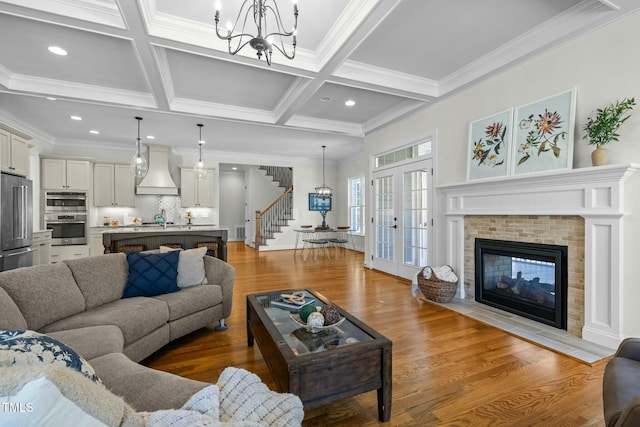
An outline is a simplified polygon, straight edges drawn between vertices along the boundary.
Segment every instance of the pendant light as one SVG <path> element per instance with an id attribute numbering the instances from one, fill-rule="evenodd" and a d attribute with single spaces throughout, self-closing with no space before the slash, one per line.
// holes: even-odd
<path id="1" fill-rule="evenodd" d="M 202 160 L 202 146 L 206 143 L 202 138 L 202 130 L 203 124 L 196 124 L 199 128 L 199 138 L 198 142 L 199 148 L 199 157 L 197 162 L 194 168 L 194 170 L 198 179 L 203 180 L 207 178 L 208 170 L 206 169 Z"/>
<path id="2" fill-rule="evenodd" d="M 332 198 L 332 191 L 333 191 L 332 187 L 327 186 L 325 182 L 325 150 L 326 146 L 322 146 L 323 151 L 322 166 L 323 182 L 321 186 L 314 188 L 317 195 L 317 198 L 322 199 Z"/>
<path id="3" fill-rule="evenodd" d="M 136 145 L 136 152 L 132 159 L 131 164 L 131 168 L 132 172 L 136 178 L 143 178 L 146 174 L 148 170 L 148 166 L 147 161 L 141 153 L 140 123 L 142 119 L 141 117 L 134 117 L 137 121 L 138 125 L 138 129 Z"/>

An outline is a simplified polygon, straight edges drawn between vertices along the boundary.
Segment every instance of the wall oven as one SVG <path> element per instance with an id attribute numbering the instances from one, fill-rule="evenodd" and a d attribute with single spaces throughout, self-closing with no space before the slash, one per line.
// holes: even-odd
<path id="1" fill-rule="evenodd" d="M 87 213 L 60 213 L 54 214 L 50 213 L 46 213 L 44 217 L 44 224 L 47 230 L 52 230 L 52 240 L 51 244 L 54 246 L 69 245 L 83 245 L 87 244 L 87 236 L 88 232 Z"/>
<path id="2" fill-rule="evenodd" d="M 45 213 L 68 212 L 87 212 L 88 208 L 87 203 L 87 194 L 84 192 L 55 192 L 49 191 L 45 193 L 44 208 Z"/>

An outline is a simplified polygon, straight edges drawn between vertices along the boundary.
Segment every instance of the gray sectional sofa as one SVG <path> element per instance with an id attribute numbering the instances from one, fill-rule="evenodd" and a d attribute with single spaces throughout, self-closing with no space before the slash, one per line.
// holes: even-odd
<path id="1" fill-rule="evenodd" d="M 137 363 L 170 342 L 191 332 L 217 322 L 223 325 L 231 310 L 235 269 L 223 261 L 209 256 L 203 257 L 207 284 L 184 288 L 176 292 L 150 297 L 121 298 L 128 275 L 128 265 L 125 254 L 117 253 L 66 261 L 57 264 L 24 268 L 0 273 L 0 329 L 38 331 L 66 344 L 87 360 L 106 387 L 138 411 L 155 411 L 161 409 L 180 408 L 192 395 L 210 384 L 187 379 L 141 366 Z"/>

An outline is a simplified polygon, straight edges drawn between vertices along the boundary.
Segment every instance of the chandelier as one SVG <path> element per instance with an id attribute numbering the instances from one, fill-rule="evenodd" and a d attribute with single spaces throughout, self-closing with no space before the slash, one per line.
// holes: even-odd
<path id="1" fill-rule="evenodd" d="M 134 117 L 137 121 L 138 125 L 138 130 L 136 144 L 136 152 L 133 157 L 131 161 L 131 168 L 132 172 L 136 178 L 143 178 L 146 174 L 148 169 L 148 165 L 146 160 L 141 154 L 140 123 L 142 119 L 141 117 Z"/>
<path id="2" fill-rule="evenodd" d="M 321 186 L 315 188 L 315 193 L 316 191 L 317 198 L 322 199 L 332 198 L 332 191 L 333 191 L 332 187 L 327 186 L 325 182 L 325 150 L 326 146 L 323 145 L 322 171 L 323 177 L 323 182 Z"/>
<path id="3" fill-rule="evenodd" d="M 292 0 L 293 6 L 294 24 L 291 31 L 285 31 L 276 0 L 244 0 L 234 24 L 227 22 L 226 30 L 221 33 L 218 27 L 220 16 L 220 3 L 216 1 L 215 24 L 218 38 L 228 41 L 228 50 L 231 55 L 237 54 L 242 48 L 248 44 L 257 51 L 258 60 L 264 54 L 268 65 L 271 66 L 271 58 L 274 47 L 287 58 L 292 60 L 295 56 L 298 11 L 297 0 Z M 245 27 L 251 13 L 258 34 L 253 35 L 246 32 Z M 292 37 L 292 49 L 289 55 L 284 43 L 285 37 Z M 236 33 L 242 19 L 242 27 L 240 33 Z M 232 48 L 232 40 L 235 44 Z"/>
<path id="4" fill-rule="evenodd" d="M 199 128 L 199 138 L 198 142 L 199 148 L 199 157 L 194 168 L 194 170 L 198 179 L 202 180 L 206 179 L 208 171 L 204 166 L 202 159 L 202 146 L 206 143 L 202 138 L 202 130 L 203 124 L 196 124 Z"/>

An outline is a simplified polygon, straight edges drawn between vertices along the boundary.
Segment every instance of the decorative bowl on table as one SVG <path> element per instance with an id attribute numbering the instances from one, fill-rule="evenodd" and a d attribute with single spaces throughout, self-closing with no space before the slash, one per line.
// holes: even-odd
<path id="1" fill-rule="evenodd" d="M 306 330 L 312 333 L 316 333 L 318 332 L 336 327 L 343 323 L 346 318 L 342 317 L 334 323 L 329 325 L 321 325 L 323 326 L 313 324 L 309 324 L 301 320 L 300 316 L 298 314 L 290 313 L 290 318 L 298 325 L 302 327 Z"/>

